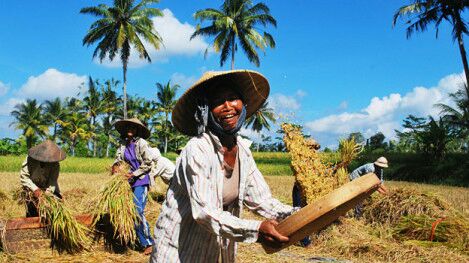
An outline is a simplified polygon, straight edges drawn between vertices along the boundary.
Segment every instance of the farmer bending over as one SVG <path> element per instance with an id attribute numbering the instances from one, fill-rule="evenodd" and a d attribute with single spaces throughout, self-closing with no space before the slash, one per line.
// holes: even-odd
<path id="1" fill-rule="evenodd" d="M 137 118 L 118 120 L 115 124 L 116 130 L 121 134 L 122 144 L 118 149 L 113 167 L 113 174 L 117 171 L 118 167 L 121 162 L 125 162 L 130 166 L 130 170 L 126 175 L 131 185 L 134 196 L 134 200 L 139 216 L 139 221 L 135 226 L 138 239 L 145 255 L 150 254 L 154 242 L 151 233 L 149 226 L 144 214 L 149 188 L 154 182 L 154 176 L 161 176 L 163 180 L 168 184 L 174 171 L 174 164 L 162 156 L 157 149 L 151 147 L 145 139 L 150 137 L 150 131 Z"/>
<path id="2" fill-rule="evenodd" d="M 49 140 L 47 140 L 42 143 L 32 148 L 28 151 L 28 156 L 22 165 L 22 168 L 20 174 L 20 180 L 27 197 L 32 193 L 31 198 L 26 198 L 26 217 L 35 217 L 39 216 L 37 206 L 38 198 L 46 191 L 52 194 L 58 198 L 62 199 L 57 181 L 59 174 L 60 167 L 59 162 L 66 158 L 65 152 L 58 147 L 55 143 Z"/>
<path id="3" fill-rule="evenodd" d="M 155 243 L 150 262 L 234 262 L 236 253 L 235 241 L 251 243 L 261 240 L 269 241 L 273 245 L 279 245 L 290 240 L 276 231 L 277 222 L 297 210 L 273 198 L 269 188 L 257 167 L 250 151 L 250 142 L 237 135 L 245 120 L 254 114 L 265 101 L 269 93 L 269 82 L 258 72 L 243 70 L 222 72 L 208 72 L 181 96 L 172 112 L 172 122 L 180 132 L 189 136 L 193 136 L 182 151 L 176 162 L 176 171 L 169 187 L 165 201 L 155 227 Z M 269 219 L 263 221 L 240 218 L 244 207 Z"/>
<path id="4" fill-rule="evenodd" d="M 381 183 L 377 191 L 381 194 L 385 194 L 387 193 L 387 189 L 384 185 L 383 169 L 388 167 L 388 162 L 386 158 L 384 157 L 380 157 L 373 163 L 368 163 L 361 166 L 357 168 L 351 173 L 350 172 L 349 177 L 350 181 L 359 178 L 359 177 L 369 173 L 374 173 L 380 178 L 381 182 Z M 355 208 L 355 217 L 357 218 L 361 217 L 363 211 L 363 207 L 362 203 L 359 203 Z"/>

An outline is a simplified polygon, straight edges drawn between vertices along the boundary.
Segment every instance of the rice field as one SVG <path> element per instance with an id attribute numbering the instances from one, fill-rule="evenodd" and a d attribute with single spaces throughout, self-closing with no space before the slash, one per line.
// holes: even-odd
<path id="1" fill-rule="evenodd" d="M 378 239 L 376 235 L 363 236 L 358 234 L 350 236 L 350 232 L 367 227 L 358 221 L 354 220 L 341 226 L 334 226 L 327 230 L 329 237 L 319 236 L 313 239 L 315 245 L 311 248 L 305 248 L 294 246 L 271 255 L 266 254 L 259 244 L 239 244 L 238 257 L 238 262 L 317 262 L 334 259 L 346 262 L 469 262 L 469 256 L 440 247 L 422 249 L 418 246 L 404 242 L 397 247 L 392 247 L 386 240 L 388 233 L 384 232 L 379 234 L 383 239 Z M 68 169 L 81 172 L 62 172 L 59 178 L 59 182 L 64 198 L 64 204 L 77 214 L 88 212 L 92 204 L 92 198 L 96 196 L 109 177 L 104 171 L 109 167 L 112 159 L 68 158 L 68 164 L 62 166 L 64 170 Z M 26 253 L 11 255 L 0 252 L 0 262 L 147 262 L 149 258 L 136 251 L 129 251 L 123 254 L 115 254 L 99 250 L 79 253 L 75 255 L 61 254 L 47 250 L 37 250 Z M 267 182 L 271 188 L 273 196 L 286 203 L 291 204 L 291 191 L 294 180 L 290 170 L 288 157 L 285 153 L 265 154 L 254 154 L 260 170 L 264 173 Z M 0 172 L 0 217 L 4 218 L 21 217 L 25 214 L 24 208 L 11 200 L 11 193 L 17 189 L 19 184 L 19 168 L 23 159 L 17 156 L 15 160 L 8 159 L 9 164 L 5 164 L 5 157 L 0 157 L 0 169 L 12 169 L 13 163 L 18 165 L 14 171 Z M 387 186 L 392 190 L 399 188 L 406 188 L 430 191 L 440 196 L 469 218 L 469 188 L 430 185 L 400 182 L 386 182 Z M 147 206 L 146 214 L 149 222 L 154 226 L 161 204 L 151 199 Z M 246 211 L 244 216 L 250 218 L 260 218 Z M 384 255 L 382 251 L 394 251 Z M 164 191 L 164 186 L 160 185 L 160 191 Z"/>

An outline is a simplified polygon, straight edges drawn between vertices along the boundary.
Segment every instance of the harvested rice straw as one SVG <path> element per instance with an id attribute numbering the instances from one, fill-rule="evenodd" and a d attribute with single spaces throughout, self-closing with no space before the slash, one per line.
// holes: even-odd
<path id="1" fill-rule="evenodd" d="M 129 166 L 125 163 L 120 165 L 118 171 L 111 178 L 100 192 L 97 199 L 93 213 L 93 221 L 92 225 L 94 226 L 105 216 L 109 216 L 109 223 L 112 225 L 114 233 L 114 237 L 120 240 L 124 244 L 134 245 L 136 239 L 135 224 L 139 218 L 137 210 L 133 200 L 134 196 L 130 185 L 125 175 L 129 170 Z"/>
<path id="2" fill-rule="evenodd" d="M 346 169 L 347 165 L 361 152 L 361 146 L 357 145 L 353 139 L 349 141 L 345 140 L 341 140 L 341 162 L 336 165 L 322 161 L 320 157 L 312 143 L 311 139 L 305 139 L 298 127 L 285 123 L 281 125 L 284 132 L 284 141 L 287 149 L 290 153 L 292 159 L 291 166 L 297 181 L 300 187 L 303 201 L 310 203 L 344 184 L 348 181 L 348 173 Z"/>
<path id="3" fill-rule="evenodd" d="M 394 236 L 401 240 L 408 240 L 431 241 L 446 243 L 444 245 L 464 251 L 469 253 L 469 221 L 463 217 L 457 215 L 444 218 L 435 218 L 425 215 L 410 215 L 406 216 L 403 216 L 393 230 Z"/>
<path id="4" fill-rule="evenodd" d="M 62 201 L 58 199 L 51 194 L 44 192 L 39 199 L 38 204 L 38 210 L 41 222 L 46 225 L 52 240 L 52 247 L 56 247 L 60 251 L 66 251 L 69 253 L 73 253 L 88 249 L 91 244 L 91 241 L 88 228 L 77 221 L 68 209 L 64 206 Z"/>
<path id="5" fill-rule="evenodd" d="M 399 188 L 389 193 L 388 195 L 372 196 L 371 202 L 365 205 L 363 215 L 367 222 L 371 223 L 375 223 L 395 225 L 398 223 L 402 216 L 406 216 L 411 215 L 415 216 L 422 215 L 426 215 L 434 218 L 447 217 L 458 212 L 435 194 L 421 192 L 411 189 Z"/>
<path id="6" fill-rule="evenodd" d="M 345 139 L 341 139 L 339 142 L 339 150 L 341 158 L 341 162 L 337 165 L 338 168 L 342 168 L 346 169 L 354 159 L 358 157 L 358 156 L 363 150 L 363 146 L 355 142 L 355 138 L 353 137 L 349 140 Z"/>

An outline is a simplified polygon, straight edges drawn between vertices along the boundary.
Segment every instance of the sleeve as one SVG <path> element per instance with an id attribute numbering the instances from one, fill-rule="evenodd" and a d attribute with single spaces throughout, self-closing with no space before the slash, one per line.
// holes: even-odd
<path id="1" fill-rule="evenodd" d="M 35 191 L 40 188 L 31 180 L 30 176 L 30 172 L 28 166 L 28 158 L 25 158 L 27 159 L 23 162 L 21 171 L 20 172 L 20 181 L 22 186 L 29 189 L 34 192 Z"/>
<path id="2" fill-rule="evenodd" d="M 165 183 L 169 185 L 169 182 L 173 176 L 175 170 L 175 166 L 172 161 L 162 156 L 160 156 L 156 162 L 156 164 L 155 164 L 152 172 L 152 176 L 157 177 L 155 176 L 160 176 Z"/>
<path id="3" fill-rule="evenodd" d="M 253 158 L 250 157 L 251 160 L 247 164 L 251 167 L 247 167 L 249 172 L 247 179 L 244 199 L 243 201 L 246 206 L 251 210 L 266 218 L 271 219 L 281 220 L 289 216 L 300 209 L 300 207 L 293 207 L 282 203 L 278 200 L 272 197 L 270 189 L 256 165 Z"/>
<path id="4" fill-rule="evenodd" d="M 122 147 L 121 145 L 117 148 L 116 155 L 113 165 L 117 165 L 116 164 L 123 161 L 123 154 Z"/>
<path id="5" fill-rule="evenodd" d="M 218 194 L 212 192 L 217 190 L 216 184 L 216 179 L 209 175 L 210 169 L 209 165 L 210 161 L 205 153 L 199 149 L 191 151 L 194 147 L 186 147 L 181 154 L 181 158 L 178 159 L 178 171 L 176 171 L 176 175 L 187 192 L 190 203 L 191 214 L 196 222 L 213 234 L 234 240 L 234 241 L 252 243 L 257 241 L 258 237 L 258 230 L 262 221 L 242 219 L 232 215 L 231 213 L 220 209 L 221 205 L 210 197 Z"/>
<path id="6" fill-rule="evenodd" d="M 139 139 L 138 143 L 139 151 L 140 156 L 142 161 L 141 162 L 139 168 L 133 172 L 132 171 L 133 176 L 139 177 L 147 173 L 151 170 L 152 166 L 152 155 L 151 148 L 146 140 L 142 139 Z"/>
<path id="7" fill-rule="evenodd" d="M 60 190 L 58 185 L 58 181 L 60 166 L 58 163 L 51 168 L 51 173 L 47 176 L 49 176 L 48 185 L 49 185 L 47 189 L 45 190 L 53 194 L 56 193 L 60 195 Z"/>

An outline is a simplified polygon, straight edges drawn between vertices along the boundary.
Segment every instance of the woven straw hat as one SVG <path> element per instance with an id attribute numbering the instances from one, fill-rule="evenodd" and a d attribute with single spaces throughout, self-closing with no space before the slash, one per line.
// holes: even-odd
<path id="1" fill-rule="evenodd" d="M 383 157 L 380 157 L 373 163 L 377 166 L 384 168 L 388 168 L 388 162 L 386 158 L 382 156 Z"/>
<path id="2" fill-rule="evenodd" d="M 66 153 L 58 147 L 55 143 L 50 140 L 46 140 L 40 144 L 33 147 L 28 151 L 28 156 L 38 161 L 43 162 L 49 162 L 47 163 L 58 162 L 64 160 L 66 157 Z"/>
<path id="3" fill-rule="evenodd" d="M 197 104 L 197 98 L 207 90 L 213 84 L 218 83 L 222 80 L 227 80 L 233 84 L 233 88 L 242 96 L 244 105 L 246 106 L 246 118 L 250 117 L 258 110 L 268 97 L 270 91 L 270 87 L 268 81 L 264 76 L 257 72 L 249 70 L 233 70 L 229 71 L 211 71 L 204 73 L 202 77 L 183 94 L 177 102 L 172 112 L 172 122 L 176 128 L 182 133 L 191 136 L 197 135 L 197 124 L 194 116 Z"/>
<path id="4" fill-rule="evenodd" d="M 141 138 L 146 139 L 151 136 L 149 135 L 151 134 L 149 130 L 139 119 L 135 118 L 130 118 L 132 119 L 125 119 L 116 121 L 114 125 L 116 129 L 121 135 L 127 133 L 126 129 L 129 125 L 133 125 L 137 128 L 137 132 L 136 136 L 140 137 Z"/>

